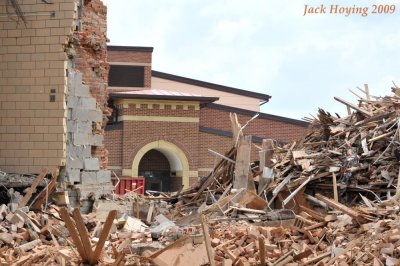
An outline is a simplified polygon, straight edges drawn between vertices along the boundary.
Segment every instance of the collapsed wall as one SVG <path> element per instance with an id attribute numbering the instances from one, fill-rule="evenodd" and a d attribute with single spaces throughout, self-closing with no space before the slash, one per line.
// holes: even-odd
<path id="1" fill-rule="evenodd" d="M 106 58 L 106 8 L 100 0 L 56 0 L 49 2 L 32 0 L 0 1 L 0 77 L 0 170 L 17 173 L 39 173 L 42 168 L 61 168 L 61 180 L 79 190 L 82 196 L 97 196 L 110 191 L 110 173 L 107 169 L 107 152 L 103 146 L 104 127 L 109 113 L 107 106 L 107 87 L 108 65 Z"/>

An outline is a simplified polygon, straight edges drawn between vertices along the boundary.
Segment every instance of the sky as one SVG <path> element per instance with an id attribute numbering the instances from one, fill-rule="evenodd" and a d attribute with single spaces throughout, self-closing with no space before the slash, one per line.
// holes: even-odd
<path id="1" fill-rule="evenodd" d="M 298 119 L 315 114 L 320 107 L 332 113 L 346 114 L 346 107 L 332 99 L 336 96 L 357 104 L 357 98 L 349 89 L 361 95 L 357 87 L 362 88 L 368 84 L 371 95 L 380 96 L 390 95 L 393 82 L 400 87 L 400 0 L 348 0 L 342 1 L 330 0 L 159 0 L 103 0 L 108 8 L 108 37 L 111 45 L 146 46 L 154 47 L 152 67 L 156 70 L 176 75 L 267 94 L 273 96 L 268 103 L 262 106 L 261 112 Z M 343 8 L 368 7 L 368 15 L 330 13 L 331 5 Z M 325 6 L 325 14 L 304 14 L 304 10 L 311 11 L 310 7 L 320 7 Z M 378 13 L 373 14 L 374 4 Z"/>

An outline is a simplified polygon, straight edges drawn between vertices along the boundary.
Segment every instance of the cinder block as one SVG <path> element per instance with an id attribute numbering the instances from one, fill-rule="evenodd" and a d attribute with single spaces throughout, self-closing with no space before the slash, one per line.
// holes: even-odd
<path id="1" fill-rule="evenodd" d="M 79 104 L 79 97 L 75 96 L 70 96 L 72 95 L 68 96 L 67 101 L 67 107 L 70 108 L 77 108 Z"/>
<path id="2" fill-rule="evenodd" d="M 84 157 L 85 158 L 91 157 L 91 147 L 87 145 L 85 146 L 76 146 L 70 145 L 68 148 L 69 157 L 70 156 L 78 158 L 79 158 L 83 161 Z"/>
<path id="3" fill-rule="evenodd" d="M 111 183 L 111 171 L 109 170 L 101 170 L 97 172 L 97 182 L 100 183 Z"/>
<path id="4" fill-rule="evenodd" d="M 98 158 L 88 158 L 84 159 L 84 169 L 87 170 L 96 171 L 100 169 L 99 161 Z"/>
<path id="5" fill-rule="evenodd" d="M 73 95 L 75 95 L 76 87 L 81 86 L 82 86 L 82 73 L 74 72 L 70 72 L 68 75 L 68 83 L 69 93 Z"/>
<path id="6" fill-rule="evenodd" d="M 80 169 L 76 169 L 68 168 L 66 170 L 66 176 L 68 181 L 72 183 L 76 182 L 80 182 Z"/>
<path id="7" fill-rule="evenodd" d="M 77 108 L 73 109 L 72 110 L 72 120 L 84 121 L 88 121 L 101 122 L 103 118 L 103 115 L 101 111 L 99 110 L 88 110 Z"/>
<path id="8" fill-rule="evenodd" d="M 89 136 L 88 134 L 80 133 L 73 133 L 73 144 L 76 145 L 89 145 Z"/>
<path id="9" fill-rule="evenodd" d="M 89 139 L 88 141 L 90 145 L 95 146 L 103 146 L 103 141 L 104 137 L 103 135 L 95 134 L 91 134 L 93 135 L 89 135 Z"/>
<path id="10" fill-rule="evenodd" d="M 92 132 L 92 122 L 90 121 L 77 121 L 76 126 L 76 132 L 78 133 L 82 133 L 91 134 Z"/>
<path id="11" fill-rule="evenodd" d="M 80 100 L 79 106 L 83 109 L 93 110 L 97 110 L 97 106 L 96 101 L 94 98 L 88 97 L 82 97 L 78 100 Z"/>
<path id="12" fill-rule="evenodd" d="M 68 168 L 83 169 L 83 160 L 82 160 L 78 158 L 73 158 L 70 156 L 68 156 L 67 162 L 66 164 Z"/>
<path id="13" fill-rule="evenodd" d="M 90 97 L 89 88 L 81 83 L 82 84 L 76 84 L 75 90 L 74 93 L 75 96 L 84 97 Z"/>
<path id="14" fill-rule="evenodd" d="M 92 172 L 85 171 L 81 172 L 81 183 L 82 185 L 93 184 L 97 184 L 97 172 Z"/>

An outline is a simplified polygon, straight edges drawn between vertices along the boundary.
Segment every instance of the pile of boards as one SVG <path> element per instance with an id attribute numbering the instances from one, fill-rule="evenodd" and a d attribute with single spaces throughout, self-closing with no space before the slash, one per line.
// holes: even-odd
<path id="1" fill-rule="evenodd" d="M 112 197 L 99 203 L 92 214 L 82 215 L 79 209 L 48 205 L 49 196 L 55 187 L 56 172 L 39 195 L 34 195 L 35 188 L 42 182 L 47 170 L 36 178 L 23 196 L 15 194 L 9 206 L 0 206 L 0 265 L 79 265 L 83 263 L 94 265 L 244 265 L 398 265 L 400 261 L 400 177 L 400 125 L 399 121 L 400 89 L 393 88 L 394 96 L 379 98 L 370 96 L 367 86 L 357 105 L 335 97 L 348 108 L 348 116 L 342 117 L 320 110 L 317 117 L 311 121 L 309 133 L 303 139 L 282 146 L 272 140 L 265 140 L 259 148 L 260 160 L 255 164 L 250 161 L 252 148 L 251 137 L 244 134 L 245 127 L 239 124 L 235 115 L 231 115 L 233 138 L 233 148 L 223 154 L 210 150 L 220 159 L 211 173 L 188 188 L 172 193 L 162 193 L 158 196 L 138 194 L 131 192 L 119 198 Z"/>

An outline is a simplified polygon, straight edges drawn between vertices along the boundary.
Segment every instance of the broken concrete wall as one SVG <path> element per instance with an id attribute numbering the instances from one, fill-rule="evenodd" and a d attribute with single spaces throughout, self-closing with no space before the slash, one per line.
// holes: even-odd
<path id="1" fill-rule="evenodd" d="M 107 105 L 108 96 L 107 89 L 108 64 L 106 58 L 106 7 L 98 0 L 89 1 L 69 0 L 56 0 L 48 4 L 38 0 L 19 1 L 23 16 L 0 17 L 0 94 L 0 116 L 1 120 L 0 133 L 0 169 L 9 172 L 29 172 L 38 173 L 42 167 L 62 167 L 62 180 L 69 185 L 79 189 L 81 196 L 97 196 L 111 191 L 110 180 L 110 172 L 106 170 L 108 152 L 103 147 L 104 129 L 109 113 Z M 15 11 L 9 1 L 1 1 L 0 6 L 1 14 L 10 14 Z"/>
<path id="2" fill-rule="evenodd" d="M 106 34 L 106 7 L 98 0 L 83 2 L 78 11 L 80 15 L 77 28 L 70 41 L 67 53 L 69 54 L 68 73 L 69 88 L 67 102 L 68 111 L 67 128 L 68 133 L 67 160 L 65 176 L 65 180 L 79 189 L 81 196 L 88 197 L 92 195 L 96 198 L 102 194 L 111 192 L 112 188 L 110 184 L 111 174 L 107 169 L 108 151 L 103 147 L 104 127 L 110 114 L 107 105 L 108 96 L 107 85 L 108 72 L 109 68 L 107 61 Z"/>

